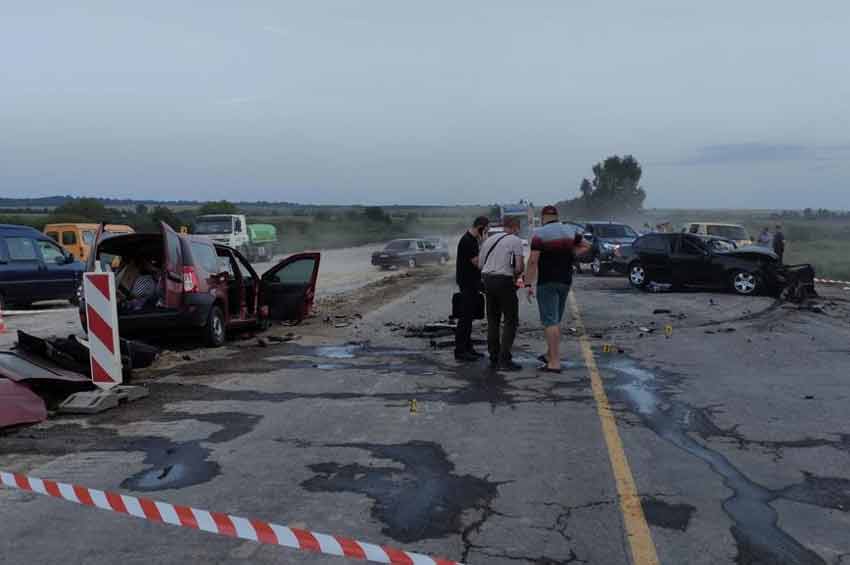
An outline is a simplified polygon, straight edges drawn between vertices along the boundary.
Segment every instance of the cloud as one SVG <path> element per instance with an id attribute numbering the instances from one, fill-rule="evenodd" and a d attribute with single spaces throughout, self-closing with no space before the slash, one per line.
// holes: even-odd
<path id="1" fill-rule="evenodd" d="M 762 162 L 798 161 L 802 160 L 829 161 L 844 158 L 843 154 L 850 151 L 850 144 L 815 146 L 810 146 L 798 144 L 774 144 L 754 142 L 729 144 L 709 145 L 697 148 L 694 154 L 681 160 L 657 164 L 672 166 L 699 166 Z"/>

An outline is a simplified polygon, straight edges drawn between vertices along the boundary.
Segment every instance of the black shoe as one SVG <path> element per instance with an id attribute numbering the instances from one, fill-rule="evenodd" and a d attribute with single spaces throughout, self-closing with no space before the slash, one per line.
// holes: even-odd
<path id="1" fill-rule="evenodd" d="M 522 366 L 511 361 L 504 361 L 498 364 L 499 370 L 508 371 L 514 372 L 522 370 Z"/>
<path id="2" fill-rule="evenodd" d="M 456 352 L 454 356 L 456 360 L 460 361 L 469 362 L 478 361 L 479 357 L 468 352 Z"/>
<path id="3" fill-rule="evenodd" d="M 482 353 L 474 350 L 475 349 L 471 349 L 466 352 L 468 353 L 477 357 L 477 358 L 481 358 L 485 357 L 485 354 Z"/>

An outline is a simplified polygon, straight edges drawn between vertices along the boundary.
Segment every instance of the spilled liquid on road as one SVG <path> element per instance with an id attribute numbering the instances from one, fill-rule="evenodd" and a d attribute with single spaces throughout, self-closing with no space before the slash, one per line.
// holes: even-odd
<path id="1" fill-rule="evenodd" d="M 733 521 L 732 533 L 736 540 L 739 552 L 737 562 L 742 564 L 769 563 L 779 565 L 825 565 L 825 561 L 816 553 L 805 547 L 778 526 L 778 514 L 770 503 L 781 498 L 818 506 L 824 506 L 823 490 L 828 486 L 832 487 L 827 507 L 844 506 L 850 496 L 850 481 L 843 479 L 823 479 L 807 476 L 805 482 L 779 491 L 771 490 L 752 481 L 724 456 L 694 439 L 691 432 L 708 436 L 722 435 L 704 411 L 677 401 L 665 387 L 674 382 L 676 378 L 644 369 L 631 359 L 621 357 L 601 365 L 611 400 L 621 402 L 641 418 L 645 425 L 660 437 L 708 464 L 713 471 L 722 477 L 724 485 L 734 492 L 723 504 L 723 509 Z"/>

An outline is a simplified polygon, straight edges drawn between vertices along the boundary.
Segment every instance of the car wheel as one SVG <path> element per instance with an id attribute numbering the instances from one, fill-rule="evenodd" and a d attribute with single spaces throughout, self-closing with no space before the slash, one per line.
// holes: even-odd
<path id="1" fill-rule="evenodd" d="M 760 286 L 758 276 L 754 273 L 746 271 L 737 271 L 732 274 L 731 281 L 731 285 L 734 292 L 740 295 L 751 295 L 756 293 Z"/>
<path id="2" fill-rule="evenodd" d="M 220 347 L 225 343 L 226 337 L 226 332 L 224 316 L 221 310 L 218 306 L 212 306 L 205 329 L 205 336 L 207 345 L 211 347 Z"/>
<path id="3" fill-rule="evenodd" d="M 414 258 L 412 258 L 408 260 L 407 266 L 412 269 L 415 268 L 416 268 L 417 264 L 416 259 Z"/>
<path id="4" fill-rule="evenodd" d="M 636 288 L 643 288 L 649 283 L 645 267 L 640 263 L 634 263 L 629 268 L 629 280 L 631 285 Z"/>

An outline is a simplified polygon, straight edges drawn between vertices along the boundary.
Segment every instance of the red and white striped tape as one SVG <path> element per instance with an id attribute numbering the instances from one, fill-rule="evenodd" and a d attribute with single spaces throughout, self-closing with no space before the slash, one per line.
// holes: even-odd
<path id="1" fill-rule="evenodd" d="M 106 491 L 93 489 L 20 474 L 0 471 L 0 484 L 10 488 L 48 496 L 156 522 L 196 529 L 215 534 L 321 554 L 345 557 L 350 559 L 396 565 L 462 565 L 461 563 L 350 539 L 283 526 L 259 520 L 253 520 L 222 513 L 214 512 Z"/>
<path id="2" fill-rule="evenodd" d="M 814 281 L 820 284 L 826 284 L 845 285 L 850 286 L 850 281 L 837 280 L 831 279 L 827 279 L 815 278 Z"/>
<path id="3" fill-rule="evenodd" d="M 88 330 L 92 383 L 103 389 L 109 389 L 122 383 L 122 367 L 118 329 L 117 306 L 115 282 L 113 273 L 87 272 L 84 276 L 83 290 L 86 303 L 87 326 Z"/>

